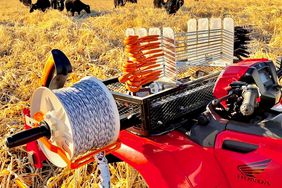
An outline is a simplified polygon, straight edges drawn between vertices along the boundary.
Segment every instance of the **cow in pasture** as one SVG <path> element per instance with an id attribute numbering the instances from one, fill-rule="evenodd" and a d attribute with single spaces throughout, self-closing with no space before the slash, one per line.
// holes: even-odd
<path id="1" fill-rule="evenodd" d="M 114 4 L 115 8 L 119 6 L 124 6 L 126 4 L 126 0 L 114 0 Z"/>
<path id="2" fill-rule="evenodd" d="M 184 4 L 184 0 L 168 0 L 165 4 L 164 6 L 168 14 L 175 14 Z"/>
<path id="3" fill-rule="evenodd" d="M 51 5 L 49 0 L 37 0 L 37 1 L 36 3 L 31 5 L 31 7 L 30 12 L 34 12 L 33 11 L 38 9 L 39 10 L 43 11 L 43 13 L 46 9 L 50 8 Z"/>
<path id="4" fill-rule="evenodd" d="M 65 4 L 67 11 L 67 12 L 71 12 L 73 17 L 76 11 L 78 14 L 79 15 L 81 14 L 79 13 L 83 10 L 84 10 L 88 13 L 92 12 L 90 10 L 90 6 L 86 4 L 85 4 L 79 0 L 66 0 Z"/>
<path id="5" fill-rule="evenodd" d="M 61 11 L 65 10 L 64 9 L 64 1 L 66 0 L 51 0 L 51 6 L 53 9 L 57 9 Z"/>
<path id="6" fill-rule="evenodd" d="M 137 0 L 114 0 L 114 4 L 115 8 L 119 6 L 123 6 L 127 3 L 125 2 L 136 3 L 137 3 Z"/>
<path id="7" fill-rule="evenodd" d="M 26 6 L 31 6 L 32 2 L 31 0 L 20 0 L 20 2 L 21 2 Z"/>
<path id="8" fill-rule="evenodd" d="M 160 8 L 164 7 L 165 3 L 164 0 L 154 0 L 153 3 L 155 8 Z"/>
<path id="9" fill-rule="evenodd" d="M 137 3 L 137 0 L 126 0 L 126 2 L 135 3 Z"/>

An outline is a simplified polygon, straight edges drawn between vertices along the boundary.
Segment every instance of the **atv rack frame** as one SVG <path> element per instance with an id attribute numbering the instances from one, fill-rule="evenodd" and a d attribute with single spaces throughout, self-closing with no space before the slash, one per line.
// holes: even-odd
<path id="1" fill-rule="evenodd" d="M 117 104 L 121 119 L 125 118 L 131 115 L 136 114 L 140 118 L 141 122 L 133 126 L 129 130 L 140 135 L 145 136 L 160 134 L 163 134 L 180 126 L 184 123 L 187 123 L 187 118 L 191 119 L 197 114 L 204 109 L 209 102 L 213 99 L 212 92 L 215 82 L 219 73 L 217 72 L 192 81 L 190 81 L 170 89 L 165 90 L 156 94 L 151 95 L 144 97 L 138 97 L 129 95 L 125 93 L 125 87 L 120 83 L 119 83 L 117 78 L 107 80 L 103 82 L 112 92 Z"/>
<path id="2" fill-rule="evenodd" d="M 121 118 L 125 118 L 130 115 L 135 114 L 140 118 L 141 122 L 130 128 L 131 131 L 143 136 L 147 136 L 165 133 L 178 127 L 193 117 L 200 111 L 204 109 L 208 103 L 213 99 L 212 92 L 215 82 L 220 70 L 225 66 L 233 63 L 234 39 L 234 22 L 232 18 L 212 18 L 192 19 L 188 20 L 187 25 L 187 32 L 175 33 L 172 28 L 168 27 L 161 28 L 128 28 L 125 33 L 126 36 L 136 36 L 143 37 L 152 35 L 159 36 L 160 47 L 158 49 L 163 50 L 163 56 L 158 57 L 157 63 L 162 65 L 162 76 L 168 77 L 176 86 L 158 93 L 143 97 L 132 96 L 127 93 L 124 85 L 119 83 L 117 78 L 111 79 L 103 82 L 112 92 L 117 104 Z M 195 75 L 199 71 L 203 71 L 202 75 Z"/>

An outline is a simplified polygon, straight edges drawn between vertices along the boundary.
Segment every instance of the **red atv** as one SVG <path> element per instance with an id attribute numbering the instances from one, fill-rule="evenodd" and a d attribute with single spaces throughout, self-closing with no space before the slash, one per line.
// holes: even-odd
<path id="1" fill-rule="evenodd" d="M 175 87 L 144 97 L 137 97 L 118 92 L 122 87 L 117 78 L 104 81 L 105 85 L 110 88 L 117 104 L 120 115 L 121 131 L 119 135 L 119 144 L 113 148 L 107 148 L 109 162 L 124 161 L 136 169 L 144 178 L 149 187 L 280 187 L 280 180 L 282 168 L 282 122 L 281 88 L 279 84 L 276 69 L 272 61 L 265 59 L 249 59 L 226 67 L 221 73 L 209 74 L 192 81 L 185 82 Z M 34 140 L 44 137 L 50 137 L 50 130 L 46 124 L 30 129 L 7 138 L 7 147 L 13 147 L 28 143 L 27 150 L 31 151 L 34 162 L 37 167 L 41 167 L 41 163 L 45 158 Z M 70 64 L 66 57 L 58 50 L 52 50 L 55 63 L 45 67 L 45 76 L 43 76 L 43 85 L 55 89 L 64 86 L 65 77 L 71 70 Z M 94 160 L 87 157 L 83 157 L 79 160 L 69 164 L 70 168 L 76 168 Z M 49 149 L 56 153 L 65 152 L 61 149 L 49 143 Z M 27 128 L 32 123 L 26 122 Z M 48 159 L 49 153 L 45 153 Z"/>

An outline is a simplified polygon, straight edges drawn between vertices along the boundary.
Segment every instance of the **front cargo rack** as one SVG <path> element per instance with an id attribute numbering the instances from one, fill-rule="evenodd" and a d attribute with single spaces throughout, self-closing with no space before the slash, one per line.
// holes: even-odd
<path id="1" fill-rule="evenodd" d="M 121 119 L 133 114 L 140 118 L 141 123 L 133 126 L 129 130 L 140 135 L 145 136 L 161 134 L 174 129 L 181 125 L 182 120 L 189 117 L 192 118 L 201 111 L 203 111 L 208 103 L 213 99 L 212 92 L 215 83 L 219 73 L 217 70 L 216 72 L 191 81 L 189 81 L 178 86 L 144 97 L 130 96 L 132 95 L 127 94 L 124 85 L 118 82 L 118 78 L 109 79 L 104 81 L 104 83 L 111 91 L 116 101 Z"/>
<path id="2" fill-rule="evenodd" d="M 187 32 L 175 33 L 173 29 L 168 27 L 158 28 L 129 28 L 125 31 L 126 36 L 136 36 L 140 37 L 151 36 L 158 36 L 158 41 L 161 45 L 156 49 L 162 51 L 163 55 L 157 58 L 157 63 L 161 65 L 162 72 L 162 76 L 168 78 L 175 83 L 175 86 L 157 93 L 142 97 L 132 96 L 128 94 L 124 85 L 118 82 L 117 78 L 111 79 L 104 82 L 112 92 L 117 104 L 121 118 L 131 115 L 137 115 L 141 122 L 128 129 L 140 135 L 146 136 L 160 134 L 172 130 L 185 123 L 185 119 L 193 118 L 205 109 L 206 105 L 213 99 L 212 91 L 219 73 L 224 67 L 233 63 L 234 27 L 234 22 L 232 18 L 210 18 L 212 19 L 203 18 L 201 19 L 191 19 L 187 21 Z"/>

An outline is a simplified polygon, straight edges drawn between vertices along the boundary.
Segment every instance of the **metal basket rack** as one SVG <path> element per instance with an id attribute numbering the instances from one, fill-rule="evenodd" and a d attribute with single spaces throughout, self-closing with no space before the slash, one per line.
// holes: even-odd
<path id="1" fill-rule="evenodd" d="M 147 29 L 143 28 L 136 29 L 130 28 L 126 31 L 126 36 L 133 35 L 143 36 L 152 35 L 159 35 L 159 39 L 162 45 L 160 47 L 165 54 L 157 60 L 162 66 L 162 75 L 168 77 L 173 81 L 178 83 L 173 87 L 145 97 L 137 97 L 128 94 L 123 84 L 119 83 L 117 78 L 103 81 L 112 92 L 117 104 L 121 118 L 126 117 L 131 114 L 135 114 L 140 118 L 140 122 L 133 126 L 129 130 L 140 135 L 147 136 L 165 133 L 178 127 L 185 123 L 187 119 L 195 117 L 199 112 L 204 110 L 206 106 L 213 98 L 212 92 L 215 83 L 220 72 L 225 66 L 233 63 L 234 24 L 232 18 L 224 18 L 223 20 L 219 18 L 203 19 L 192 19 L 187 22 L 187 32 L 176 33 L 170 28 L 151 28 Z"/>

